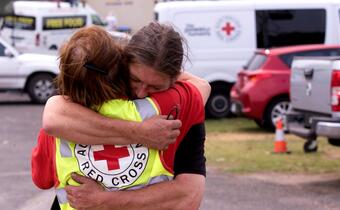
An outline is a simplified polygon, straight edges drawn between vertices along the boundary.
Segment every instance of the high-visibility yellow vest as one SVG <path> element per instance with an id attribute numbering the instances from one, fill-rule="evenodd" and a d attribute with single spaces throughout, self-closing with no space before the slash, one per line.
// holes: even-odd
<path id="1" fill-rule="evenodd" d="M 62 210 L 69 209 L 73 209 L 68 203 L 65 189 L 63 188 L 67 185 L 80 185 L 71 179 L 71 173 L 75 172 L 82 175 L 89 177 L 101 183 L 108 191 L 128 189 L 128 190 L 141 188 L 148 185 L 172 179 L 173 175 L 163 166 L 160 155 L 161 151 L 148 148 L 140 144 L 122 145 L 85 145 L 77 144 L 58 138 L 56 140 L 56 164 L 57 176 L 60 184 L 56 187 L 56 192 L 59 203 Z M 149 118 L 154 115 L 158 114 L 158 110 L 151 99 L 147 98 L 130 101 L 116 99 L 103 104 L 99 112 L 103 115 L 110 117 L 115 118 L 133 121 L 141 121 Z"/>

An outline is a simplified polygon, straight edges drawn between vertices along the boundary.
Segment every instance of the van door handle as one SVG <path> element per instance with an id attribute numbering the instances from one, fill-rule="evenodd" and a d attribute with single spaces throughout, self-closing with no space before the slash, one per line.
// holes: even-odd
<path id="1" fill-rule="evenodd" d="M 313 77 L 314 69 L 312 68 L 307 68 L 309 69 L 304 69 L 304 75 L 306 79 L 312 79 Z"/>

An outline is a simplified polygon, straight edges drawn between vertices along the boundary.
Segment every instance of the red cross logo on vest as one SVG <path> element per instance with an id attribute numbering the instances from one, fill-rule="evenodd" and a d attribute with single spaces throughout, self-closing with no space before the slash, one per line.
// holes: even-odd
<path id="1" fill-rule="evenodd" d="M 224 31 L 228 37 L 229 36 L 231 35 L 231 34 L 235 29 L 234 25 L 233 27 L 232 24 L 229 22 L 228 21 L 222 29 L 222 31 Z"/>
<path id="2" fill-rule="evenodd" d="M 140 144 L 120 145 L 86 145 L 76 144 L 74 151 L 75 156 L 78 162 L 79 169 L 84 175 L 102 183 L 108 189 L 119 189 L 133 184 L 143 173 L 149 161 L 149 149 Z"/>
<path id="3" fill-rule="evenodd" d="M 114 145 L 104 145 L 104 150 L 98 151 L 93 152 L 94 160 L 97 161 L 102 160 L 106 160 L 107 164 L 108 170 L 113 170 L 120 169 L 119 160 L 119 159 L 130 156 L 129 155 L 129 152 L 126 146 L 116 148 Z"/>

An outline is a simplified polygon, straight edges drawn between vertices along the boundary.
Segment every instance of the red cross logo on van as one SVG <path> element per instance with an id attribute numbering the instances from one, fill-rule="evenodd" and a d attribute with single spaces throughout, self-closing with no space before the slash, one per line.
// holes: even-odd
<path id="1" fill-rule="evenodd" d="M 231 42 L 234 41 L 240 37 L 241 33 L 241 26 L 238 20 L 238 19 L 235 18 L 230 16 L 225 16 L 223 17 L 222 17 L 217 21 L 215 30 L 216 32 L 217 37 L 223 41 L 227 42 Z"/>
<path id="2" fill-rule="evenodd" d="M 107 164 L 108 170 L 113 170 L 120 169 L 119 160 L 119 159 L 130 156 L 129 155 L 129 152 L 126 146 L 116 148 L 114 145 L 104 145 L 104 150 L 99 151 L 95 151 L 93 152 L 94 160 L 97 161 L 102 160 L 106 160 Z"/>
<path id="3" fill-rule="evenodd" d="M 227 22 L 223 28 L 222 26 L 222 31 L 224 31 L 225 32 L 227 36 L 231 35 L 231 33 L 235 30 L 235 26 L 234 28 L 233 25 L 229 22 Z"/>

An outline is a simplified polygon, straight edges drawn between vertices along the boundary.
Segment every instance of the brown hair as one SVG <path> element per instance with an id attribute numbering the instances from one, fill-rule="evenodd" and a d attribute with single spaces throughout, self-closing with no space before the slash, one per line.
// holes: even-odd
<path id="1" fill-rule="evenodd" d="M 60 54 L 60 73 L 57 78 L 58 87 L 60 94 L 69 96 L 71 100 L 84 106 L 98 109 L 101 104 L 108 100 L 116 98 L 125 97 L 129 95 L 127 86 L 128 82 L 128 72 L 123 62 L 123 52 L 121 48 L 104 29 L 96 26 L 92 26 L 78 30 L 62 48 Z"/>
<path id="2" fill-rule="evenodd" d="M 162 24 L 155 22 L 153 22 L 138 31 L 131 38 L 125 49 L 126 57 L 129 64 L 136 63 L 146 65 L 152 68 L 173 78 L 177 77 L 181 71 L 184 57 L 188 57 L 184 53 L 183 44 L 184 40 L 179 33 L 174 30 L 174 28 L 168 25 Z"/>

